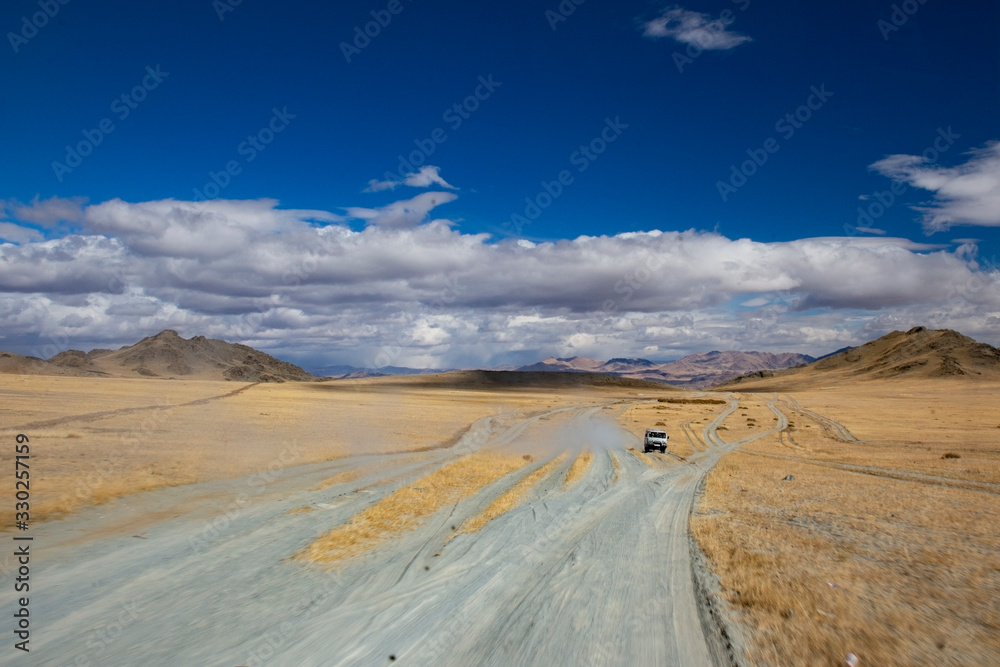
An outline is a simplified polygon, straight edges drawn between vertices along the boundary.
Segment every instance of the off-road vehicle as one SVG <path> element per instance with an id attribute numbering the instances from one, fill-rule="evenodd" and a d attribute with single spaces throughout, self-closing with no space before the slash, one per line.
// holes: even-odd
<path id="1" fill-rule="evenodd" d="M 666 453 L 668 441 L 668 436 L 665 430 L 655 429 L 646 429 L 644 440 L 644 452 L 648 453 L 652 449 L 658 449 L 662 453 Z"/>

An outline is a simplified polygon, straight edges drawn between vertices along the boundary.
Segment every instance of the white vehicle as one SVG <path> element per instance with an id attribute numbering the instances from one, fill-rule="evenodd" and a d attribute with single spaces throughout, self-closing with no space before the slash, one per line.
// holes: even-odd
<path id="1" fill-rule="evenodd" d="M 645 433 L 644 442 L 644 452 L 648 453 L 652 449 L 658 449 L 662 453 L 666 453 L 668 441 L 668 436 L 665 430 L 651 429 L 647 429 Z"/>

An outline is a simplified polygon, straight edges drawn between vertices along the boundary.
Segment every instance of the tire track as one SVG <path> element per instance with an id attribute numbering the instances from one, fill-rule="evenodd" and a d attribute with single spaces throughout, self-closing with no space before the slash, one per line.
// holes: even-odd
<path id="1" fill-rule="evenodd" d="M 852 443 L 864 443 L 858 439 L 844 426 L 838 422 L 822 415 L 814 411 L 804 408 L 792 397 L 786 394 L 783 401 L 790 405 L 791 409 L 807 416 L 811 418 L 819 424 L 824 431 L 834 439 Z"/>
<path id="2" fill-rule="evenodd" d="M 107 417 L 151 411 L 166 411 L 179 408 L 196 406 L 235 396 L 258 385 L 263 382 L 254 382 L 222 395 L 214 396 L 176 404 L 142 406 L 105 411 L 86 413 L 49 420 L 45 420 L 27 423 L 17 427 L 12 427 L 12 430 L 26 430 L 52 427 L 68 423 L 88 422 L 103 419 Z"/>
<path id="3" fill-rule="evenodd" d="M 691 420 L 687 420 L 680 423 L 680 429 L 688 441 L 694 453 L 696 453 L 707 450 L 708 446 L 703 442 L 691 428 Z M 696 446 L 696 440 L 698 444 Z"/>
<path id="4" fill-rule="evenodd" d="M 726 396 L 729 402 L 727 407 L 722 409 L 718 415 L 705 427 L 703 431 L 704 440 L 711 448 L 724 448 L 728 445 L 722 438 L 718 436 L 717 430 L 724 420 L 738 408 L 739 402 L 731 393 Z"/>
<path id="5" fill-rule="evenodd" d="M 652 468 L 623 453 L 635 438 L 588 405 L 548 412 L 573 411 L 564 423 L 537 428 L 547 436 L 557 427 L 570 443 L 583 431 L 593 439 L 594 462 L 574 486 L 564 487 L 561 467 L 539 485 L 532 499 L 491 520 L 479 532 L 459 535 L 444 545 L 454 526 L 522 477 L 512 472 L 475 496 L 443 508 L 422 525 L 332 572 L 288 560 L 334 522 L 342 523 L 392 489 L 384 484 L 371 495 L 346 491 L 357 484 L 315 488 L 332 471 L 329 465 L 304 476 L 291 471 L 259 498 L 231 513 L 201 549 L 192 549 L 187 542 L 207 521 L 183 516 L 159 522 L 138 541 L 125 536 L 58 548 L 53 537 L 101 524 L 97 509 L 82 521 L 41 524 L 39 534 L 50 546 L 38 574 L 51 584 L 51 594 L 39 600 L 37 613 L 48 621 L 39 648 L 53 664 L 67 664 L 86 654 L 95 627 L 102 627 L 130 600 L 141 600 L 143 623 L 127 624 L 101 654 L 101 664 L 313 664 L 336 665 L 407 664 L 468 664 L 506 666 L 553 664 L 632 665 L 679 664 L 701 667 L 725 662 L 705 638 L 718 631 L 704 625 L 694 582 L 688 521 L 697 487 L 727 448 L 700 452 L 698 466 L 675 465 L 663 458 Z M 531 430 L 541 414 L 514 424 L 481 446 L 507 448 L 539 440 Z M 419 476 L 427 461 L 412 461 L 402 470 L 391 456 L 359 458 L 357 465 L 386 464 L 374 477 Z M 213 483 L 222 499 L 245 487 L 246 479 Z M 149 496 L 149 503 L 199 490 L 195 485 Z M 461 454 L 452 450 L 438 450 L 430 455 L 439 466 Z M 287 515 L 289 507 L 316 506 L 313 512 Z M 81 591 L 78 581 L 94 583 Z"/>
<path id="6" fill-rule="evenodd" d="M 863 474 L 902 481 L 922 483 L 980 491 L 993 494 L 1000 494 L 1000 484 L 995 483 L 944 477 L 908 471 L 832 461 L 827 461 L 803 457 L 748 450 L 743 453 L 759 456 L 794 461 L 826 468 L 836 469 L 859 474 Z"/>

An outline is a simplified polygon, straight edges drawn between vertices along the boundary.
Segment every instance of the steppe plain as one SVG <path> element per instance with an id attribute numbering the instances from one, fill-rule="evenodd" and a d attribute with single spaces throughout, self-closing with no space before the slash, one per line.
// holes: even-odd
<path id="1" fill-rule="evenodd" d="M 362 665 L 393 664 L 799 664 L 840 665 L 853 652 L 861 665 L 990 664 L 1000 656 L 1000 501 L 1000 383 L 962 379 L 889 379 L 779 387 L 766 378 L 717 391 L 687 392 L 638 383 L 546 382 L 461 373 L 436 376 L 286 383 L 0 375 L 4 468 L 12 470 L 14 434 L 30 437 L 34 550 L 33 653 L 47 664 Z M 669 454 L 642 453 L 641 434 L 659 422 L 671 433 Z M 5 588 L 15 574 L 12 556 L 0 559 Z M 4 486 L 3 503 L 13 507 L 13 488 Z"/>

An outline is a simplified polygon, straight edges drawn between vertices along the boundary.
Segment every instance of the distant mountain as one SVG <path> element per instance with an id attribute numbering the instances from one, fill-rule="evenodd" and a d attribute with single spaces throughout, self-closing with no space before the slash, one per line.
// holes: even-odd
<path id="1" fill-rule="evenodd" d="M 558 358 L 550 357 L 532 365 L 519 367 L 516 370 L 524 372 L 598 372 L 597 369 L 606 362 L 595 359 L 577 356 L 568 358 Z"/>
<path id="2" fill-rule="evenodd" d="M 379 381 L 379 386 L 420 387 L 430 387 L 458 389 L 522 390 L 526 388 L 565 390 L 591 386 L 648 389 L 659 392 L 678 391 L 661 383 L 600 373 L 551 371 L 544 372 L 480 370 L 464 370 L 440 373 L 387 377 Z"/>
<path id="3" fill-rule="evenodd" d="M 845 349 L 802 367 L 773 372 L 763 371 L 733 380 L 724 386 L 749 388 L 806 386 L 817 383 L 832 384 L 842 381 L 885 379 L 969 378 L 1000 380 L 1000 350 L 951 330 L 933 330 L 922 327 L 916 327 L 906 332 L 896 331 L 858 347 Z"/>
<path id="4" fill-rule="evenodd" d="M 782 369 L 815 361 L 812 357 L 796 353 L 779 353 L 728 351 L 714 351 L 706 353 L 690 355 L 674 362 L 658 363 L 645 359 L 614 358 L 605 362 L 585 357 L 549 358 L 532 365 L 520 367 L 518 371 L 586 372 L 610 374 L 628 378 L 649 380 L 693 388 L 704 388 L 754 371 Z"/>
<path id="5" fill-rule="evenodd" d="M 778 370 L 809 363 L 815 361 L 813 357 L 798 353 L 781 353 L 729 351 L 712 351 L 707 353 L 690 355 L 676 361 L 660 366 L 659 370 L 673 378 L 673 383 L 703 388 L 755 371 L 768 370 Z"/>
<path id="6" fill-rule="evenodd" d="M 276 382 L 293 381 L 311 381 L 317 379 L 299 367 L 275 358 L 248 346 L 197 336 L 184 340 L 176 331 L 166 330 L 156 335 L 145 338 L 134 345 L 123 347 L 118 350 L 96 349 L 86 353 L 78 350 L 69 350 L 58 354 L 46 361 L 4 353 L 0 363 L 0 372 L 49 375 L 102 376 L 109 377 L 147 377 Z"/>
<path id="7" fill-rule="evenodd" d="M 658 365 L 651 361 L 644 359 L 613 358 L 604 363 L 600 368 L 602 372 L 623 374 L 639 372 L 656 369 Z"/>
<path id="8" fill-rule="evenodd" d="M 308 369 L 311 374 L 318 377 L 329 377 L 339 379 L 352 379 L 370 377 L 380 377 L 392 375 L 415 375 L 441 373 L 448 372 L 456 369 L 420 369 L 404 367 L 386 366 L 372 369 L 356 367 L 348 365 L 329 365 Z"/>

